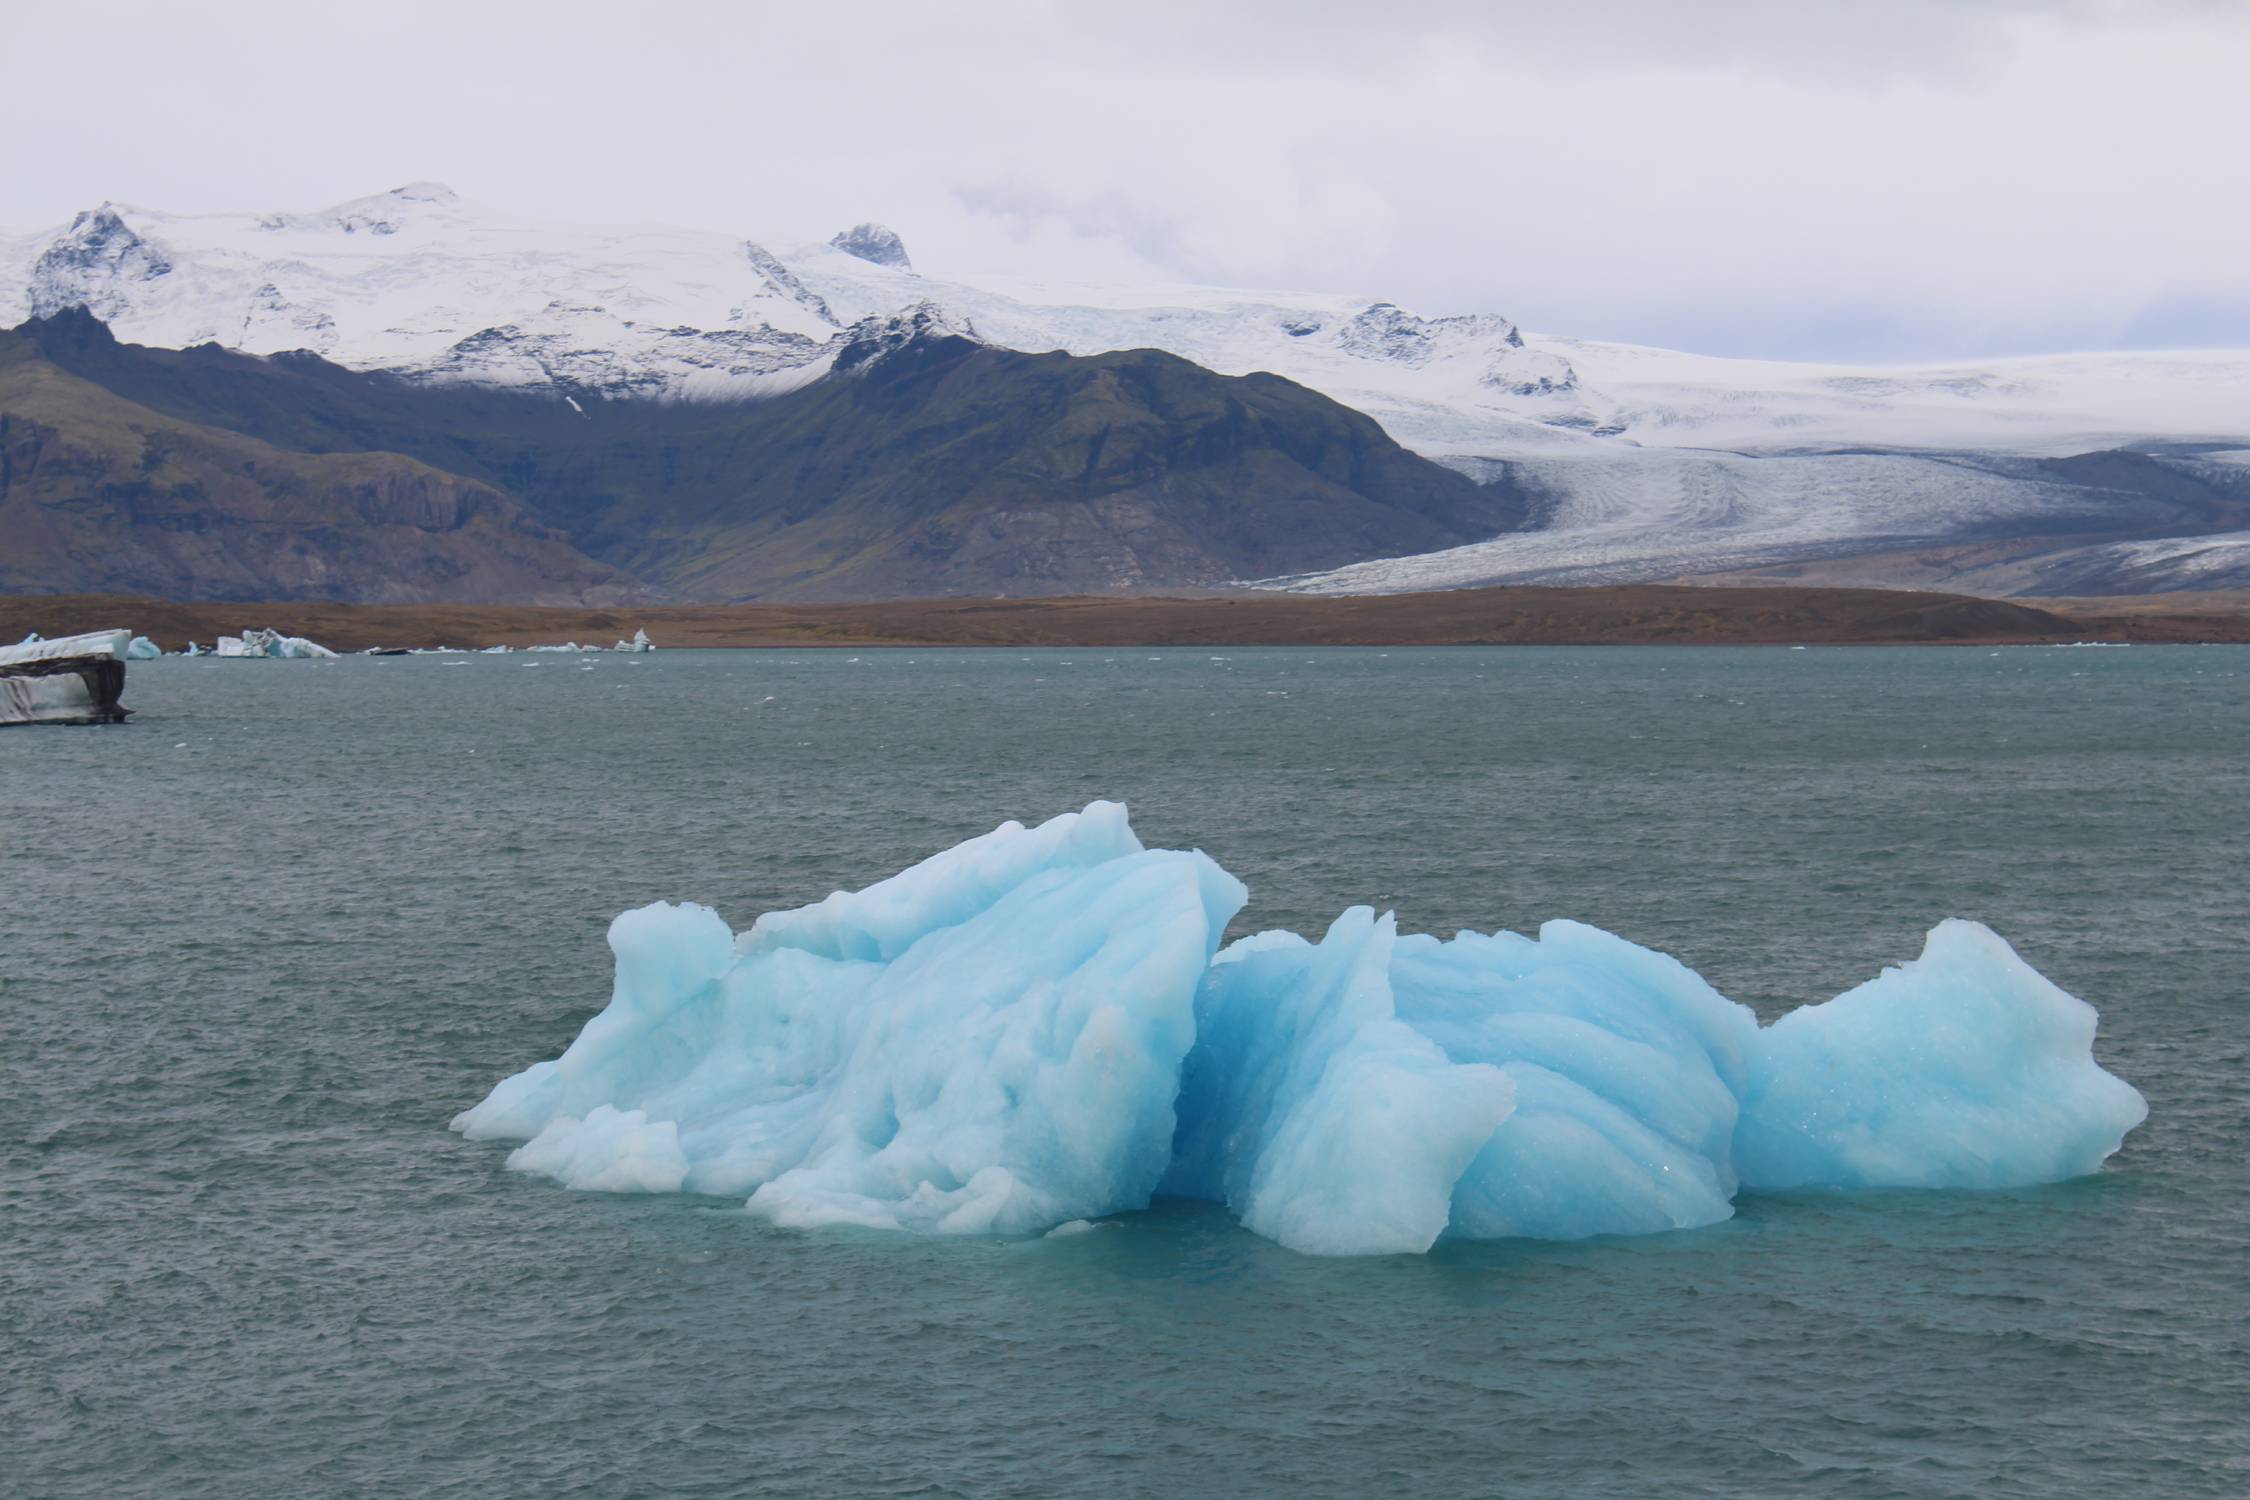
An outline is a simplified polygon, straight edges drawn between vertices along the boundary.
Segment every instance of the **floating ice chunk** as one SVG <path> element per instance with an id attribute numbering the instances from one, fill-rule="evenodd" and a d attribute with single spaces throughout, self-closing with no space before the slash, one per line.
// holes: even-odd
<path id="1" fill-rule="evenodd" d="M 0 646 L 0 725 L 34 723 L 88 724 L 122 722 L 131 713 L 119 703 L 125 672 L 119 660 L 130 646 L 130 631 L 118 629 L 86 632 L 51 640 L 34 633 L 18 644 Z"/>
<path id="2" fill-rule="evenodd" d="M 1247 1227 L 1295 1250 L 1334 1255 L 1426 1251 L 1448 1224 L 1456 1181 L 1511 1108 L 1513 1092 L 1498 1068 L 1451 1063 L 1437 1045 L 1396 1018 L 1389 977 L 1396 921 L 1358 906 L 1340 916 L 1317 947 L 1287 932 L 1263 934 L 1232 945 L 1209 970 L 1196 1005 L 1197 1040 L 1183 1070 L 1174 1158 L 1163 1191 L 1227 1202 Z"/>
<path id="3" fill-rule="evenodd" d="M 618 640 L 613 648 L 616 652 L 636 653 L 646 653 L 655 649 L 644 629 L 636 629 L 635 634 L 630 641 Z"/>
<path id="4" fill-rule="evenodd" d="M 338 653 L 303 637 L 284 636 L 272 629 L 252 629 L 239 636 L 222 636 L 218 638 L 216 653 L 219 657 L 273 659 L 334 658 Z"/>
<path id="5" fill-rule="evenodd" d="M 1949 919 L 1930 932 L 1921 955 L 1826 1003 L 1792 1011 L 1763 1033 L 1754 1052 L 1736 1139 L 1736 1161 L 1744 1183 L 1752 1188 L 1847 1187 L 2003 1187 L 2051 1182 L 2093 1172 L 2147 1115 L 2146 1101 L 2130 1085 L 2101 1069 L 2091 1056 L 2098 1013 L 2038 974 L 1999 936 L 1980 923 Z"/>
<path id="6" fill-rule="evenodd" d="M 514 648 L 506 644 L 501 644 L 481 649 L 480 654 L 510 654 Z"/>
<path id="7" fill-rule="evenodd" d="M 1678 961 L 1581 923 L 1549 922 L 1538 933 L 1397 938 L 1392 917 L 1353 907 L 1316 943 L 1268 932 L 1213 953 L 1246 892 L 1203 854 L 1144 850 L 1118 804 L 1099 803 L 1031 829 L 1010 823 L 866 889 L 763 917 L 738 936 L 709 908 L 657 903 L 613 922 L 614 996 L 563 1055 L 505 1080 L 454 1124 L 470 1136 L 524 1141 L 509 1163 L 577 1187 L 747 1195 L 750 1209 L 783 1224 L 1023 1234 L 1143 1206 L 1153 1190 L 1226 1202 L 1252 1230 L 1313 1254 L 1416 1252 L 1441 1236 L 1573 1238 L 1698 1226 L 1726 1218 L 1740 1182 L 1756 1188 L 2026 1185 L 2093 1170 L 2146 1114 L 2140 1095 L 2093 1062 L 2094 1012 L 2038 976 L 1984 927 L 1949 921 L 1931 933 L 1922 958 L 1766 1029 Z"/>
<path id="8" fill-rule="evenodd" d="M 687 1175 L 687 1164 L 681 1150 L 676 1125 L 669 1121 L 650 1121 L 643 1110 L 622 1111 L 601 1104 L 581 1120 L 564 1117 L 551 1121 L 530 1141 L 511 1155 L 510 1166 L 544 1174 L 575 1188 L 621 1192 L 667 1192 L 680 1190 Z"/>
<path id="9" fill-rule="evenodd" d="M 737 941 L 709 908 L 660 904 L 620 916 L 610 930 L 618 967 L 613 999 L 560 1058 L 514 1076 L 454 1123 L 470 1136 L 530 1139 L 510 1163 L 580 1187 L 659 1181 L 667 1159 L 652 1129 L 673 1127 L 687 1190 L 748 1195 L 750 1209 L 783 1224 L 1019 1233 L 1145 1205 L 1169 1161 L 1180 1061 L 1194 1037 L 1194 990 L 1245 891 L 1202 854 L 1142 850 L 1118 806 L 1101 803 L 1030 830 L 1011 824 L 868 889 L 762 919 Z"/>
<path id="10" fill-rule="evenodd" d="M 158 659 L 165 653 L 148 637 L 134 636 L 129 643 L 125 653 L 126 658 L 132 660 Z"/>

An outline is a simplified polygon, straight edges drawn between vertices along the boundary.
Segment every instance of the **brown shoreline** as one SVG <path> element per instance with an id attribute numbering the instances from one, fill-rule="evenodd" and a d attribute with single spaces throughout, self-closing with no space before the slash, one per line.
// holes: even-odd
<path id="1" fill-rule="evenodd" d="M 2250 642 L 2250 595 L 2224 594 L 2026 602 L 1882 589 L 1637 585 L 1605 588 L 1512 587 L 1387 596 L 1323 597 L 1265 594 L 1196 598 L 957 599 L 834 605 L 671 605 L 595 608 L 464 604 L 188 603 L 122 596 L 17 596 L 0 598 L 0 640 L 126 626 L 170 650 L 259 626 L 305 636 L 343 652 L 375 647 L 527 645 L 572 641 L 605 646 L 644 627 L 660 647 L 1105 646 L 1717 644 L 2026 644 L 2086 640 L 2153 642 Z"/>

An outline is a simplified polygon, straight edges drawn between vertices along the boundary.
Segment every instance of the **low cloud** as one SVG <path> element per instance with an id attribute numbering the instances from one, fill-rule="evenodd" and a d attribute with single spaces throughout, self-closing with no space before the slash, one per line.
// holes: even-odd
<path id="1" fill-rule="evenodd" d="M 2206 3 L 1827 4 L 1799 0 L 1498 6 L 1418 0 L 1381 6 L 1156 3 L 1119 15 L 1029 3 L 855 7 L 847 18 L 805 7 L 651 6 L 622 27 L 608 6 L 396 3 L 378 13 L 282 5 L 104 10 L 20 0 L 0 23 L 0 223 L 31 230 L 106 198 L 178 210 L 308 208 L 421 177 L 538 217 L 682 222 L 787 244 L 873 217 L 904 232 L 920 269 L 1093 277 L 1140 275 L 1363 292 L 1439 312 L 1490 308 L 1551 331 L 1789 357 L 1900 358 L 2144 343 L 2250 343 L 2250 9 Z"/>

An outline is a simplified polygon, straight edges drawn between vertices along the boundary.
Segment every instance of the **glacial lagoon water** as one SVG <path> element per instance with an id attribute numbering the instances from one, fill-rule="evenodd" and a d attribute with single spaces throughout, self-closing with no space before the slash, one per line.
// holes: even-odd
<path id="1" fill-rule="evenodd" d="M 2250 1488 L 2250 926 L 2250 648 L 2156 649 L 768 652 L 134 664 L 123 729 L 12 731 L 0 747 L 0 1489 L 33 1496 L 1097 1494 L 2238 1495 Z M 1205 848 L 1251 886 L 1237 929 L 1319 930 L 1349 902 L 1397 908 L 1403 931 L 1516 928 L 1573 915 L 1675 954 L 1767 1017 L 1909 958 L 1940 916 L 1976 916 L 2104 1015 L 2098 1057 L 2148 1095 L 2152 1115 L 2097 1177 L 2030 1191 L 1745 1196 L 1728 1222 L 1683 1234 L 1565 1244 L 1441 1244 L 1427 1256 L 1321 1261 L 1253 1237 L 1218 1207 L 1169 1203 L 1065 1239 L 1025 1241 L 775 1230 L 723 1199 L 565 1192 L 444 1128 L 501 1075 L 560 1049 L 607 996 L 609 918 L 654 898 L 708 901 L 732 922 L 870 881 L 1008 817 L 1032 818 L 1118 796 L 1150 845 Z"/>

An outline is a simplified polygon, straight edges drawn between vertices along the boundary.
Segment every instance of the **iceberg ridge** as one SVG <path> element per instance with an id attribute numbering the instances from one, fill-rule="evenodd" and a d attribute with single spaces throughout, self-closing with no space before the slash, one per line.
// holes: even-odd
<path id="1" fill-rule="evenodd" d="M 582 1189 L 725 1194 L 777 1224 L 1028 1235 L 1143 1206 L 1157 1193 L 1223 1202 L 1250 1230 L 1308 1254 L 1420 1253 L 1444 1236 L 1570 1238 L 1694 1227 L 1727 1219 L 1738 1188 L 1993 1187 L 2049 1182 L 2093 1171 L 2147 1114 L 2139 1093 L 2094 1063 L 2095 1010 L 2042 978 L 1985 926 L 1951 919 L 1932 931 L 1921 958 L 1766 1027 L 1678 961 L 1579 922 L 1548 922 L 1537 935 L 1398 936 L 1392 915 L 1351 907 L 1316 942 L 1274 931 L 1218 946 L 1248 891 L 1203 853 L 1144 849 L 1118 803 L 1099 802 L 1031 828 L 1011 822 L 867 888 L 762 917 L 738 936 L 709 907 L 655 903 L 613 921 L 614 995 L 563 1054 L 507 1078 L 452 1124 L 471 1138 L 521 1141 L 507 1164 Z"/>

